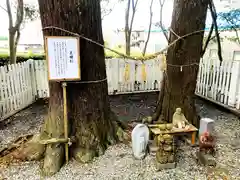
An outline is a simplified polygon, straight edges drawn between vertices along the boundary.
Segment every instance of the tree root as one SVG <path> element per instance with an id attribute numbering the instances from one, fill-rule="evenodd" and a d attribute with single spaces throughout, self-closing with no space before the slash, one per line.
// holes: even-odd
<path id="1" fill-rule="evenodd" d="M 9 161 L 13 159 L 24 161 L 30 161 L 39 160 L 44 158 L 44 162 L 42 166 L 42 174 L 45 176 L 51 176 L 59 171 L 64 162 L 64 148 L 63 144 L 48 144 L 46 145 L 39 143 L 49 138 L 43 130 L 42 133 L 34 135 L 28 135 L 24 138 L 25 137 L 20 137 L 13 145 L 5 149 L 0 152 L 1 157 L 5 157 L 4 161 L 8 159 Z M 128 127 L 127 123 L 118 120 L 117 116 L 112 112 L 111 117 L 114 129 L 115 130 L 109 132 L 106 140 L 107 142 L 103 144 L 99 143 L 96 149 L 76 147 L 73 151 L 73 157 L 78 161 L 82 163 L 88 163 L 92 161 L 94 157 L 103 155 L 108 145 L 113 145 L 119 142 L 127 144 L 131 139 L 129 133 L 125 131 Z"/>
<path id="2" fill-rule="evenodd" d="M 126 132 L 120 127 L 117 127 L 116 130 L 116 134 L 118 138 L 119 141 L 123 143 L 127 143 L 131 140 L 130 135 Z"/>
<path id="3" fill-rule="evenodd" d="M 79 162 L 83 163 L 87 163 L 91 162 L 94 158 L 95 156 L 96 158 L 97 154 L 96 150 L 87 149 L 83 148 L 77 148 L 73 150 L 75 151 L 74 152 L 73 155 L 75 159 Z"/>
<path id="4" fill-rule="evenodd" d="M 20 137 L 12 144 L 8 147 L 1 150 L 0 155 L 0 164 L 4 166 L 8 166 L 11 162 L 18 161 L 26 161 L 26 160 L 30 161 L 35 160 L 39 160 L 42 158 L 45 151 L 45 146 L 38 143 L 40 136 L 39 134 L 38 134 L 34 136 L 32 135 L 27 135 Z"/>
<path id="5" fill-rule="evenodd" d="M 46 150 L 44 160 L 44 165 L 43 163 L 42 171 L 43 175 L 47 176 L 51 176 L 55 174 L 55 173 L 59 171 L 62 166 L 64 162 L 64 150 L 62 145 L 58 144 L 48 144 Z"/>
<path id="6" fill-rule="evenodd" d="M 39 143 L 41 136 L 40 134 L 36 134 L 30 141 L 23 145 L 25 146 L 19 150 L 19 154 L 21 158 L 29 161 L 38 160 L 40 160 L 42 158 L 45 151 L 45 146 Z"/>
<path id="7" fill-rule="evenodd" d="M 25 143 L 34 136 L 31 134 L 27 134 L 27 135 L 19 137 L 11 144 L 6 147 L 5 147 L 0 150 L 0 157 L 7 156 L 5 155 L 9 154 L 17 149 Z"/>

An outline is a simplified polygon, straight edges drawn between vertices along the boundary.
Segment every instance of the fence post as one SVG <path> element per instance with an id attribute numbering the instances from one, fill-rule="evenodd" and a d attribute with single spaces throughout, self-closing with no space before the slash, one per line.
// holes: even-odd
<path id="1" fill-rule="evenodd" d="M 35 65 L 35 61 L 32 59 L 27 60 L 29 61 L 29 67 L 30 65 L 29 70 L 30 68 L 31 82 L 33 95 L 34 97 L 36 101 L 38 97 L 37 96 L 36 80 Z"/>
<path id="2" fill-rule="evenodd" d="M 240 51 L 235 51 L 233 55 L 233 62 L 231 72 L 231 78 L 229 92 L 229 98 L 228 105 L 233 107 L 237 106 L 236 105 L 237 100 L 240 100 L 239 93 L 240 89 L 239 85 L 240 81 L 240 58 L 238 58 L 236 57 L 236 53 L 240 53 Z"/>

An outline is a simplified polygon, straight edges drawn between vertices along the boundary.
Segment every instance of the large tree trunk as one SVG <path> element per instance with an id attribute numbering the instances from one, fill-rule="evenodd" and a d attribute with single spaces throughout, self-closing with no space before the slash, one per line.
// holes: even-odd
<path id="1" fill-rule="evenodd" d="M 79 162 L 89 162 L 96 156 L 103 154 L 109 144 L 114 144 L 119 138 L 126 135 L 115 121 L 114 115 L 111 111 L 108 96 L 107 80 L 94 83 L 83 83 L 79 82 L 73 83 L 68 83 L 67 90 L 69 117 L 69 135 L 74 141 L 70 151 Z M 39 0 L 39 5 L 42 24 L 43 28 L 49 26 L 55 26 L 76 33 L 80 34 L 97 42 L 103 45 L 100 5 L 100 0 Z M 81 38 L 80 43 L 81 75 L 82 81 L 95 81 L 106 78 L 105 60 L 103 48 Z M 49 113 L 42 130 L 41 139 L 58 138 L 64 138 L 63 121 L 63 97 L 61 84 L 57 82 L 49 82 L 50 90 Z M 64 148 L 63 144 L 48 144 L 46 148 L 44 161 L 43 170 L 46 175 L 51 175 L 57 172 L 64 162 Z M 44 149 L 40 144 L 36 149 L 36 143 L 29 144 L 34 146 L 27 147 L 24 153 L 28 159 L 34 159 L 39 158 Z M 72 36 L 57 29 L 43 29 L 44 35 L 64 36 Z"/>
<path id="2" fill-rule="evenodd" d="M 202 43 L 204 32 L 183 38 L 185 39 L 179 41 L 173 46 L 168 49 L 167 56 L 167 63 L 166 82 L 164 90 L 164 96 L 162 108 L 162 115 L 164 120 L 170 122 L 172 121 L 172 117 L 177 107 L 181 107 L 188 121 L 199 127 L 199 119 L 196 113 L 194 96 L 196 84 L 198 69 L 197 65 L 184 66 L 181 68 L 177 65 L 186 65 L 200 62 L 200 58 L 202 47 Z M 191 33 L 195 31 L 204 30 L 206 17 L 207 12 L 208 0 L 191 0 L 187 1 L 179 0 L 174 0 L 174 8 L 172 18 L 171 28 L 177 35 L 182 36 Z M 174 41 L 177 37 L 171 32 L 170 39 L 170 43 Z"/>

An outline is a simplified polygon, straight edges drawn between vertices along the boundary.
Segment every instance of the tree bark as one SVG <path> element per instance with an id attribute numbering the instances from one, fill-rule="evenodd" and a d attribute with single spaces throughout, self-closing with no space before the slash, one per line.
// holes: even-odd
<path id="1" fill-rule="evenodd" d="M 97 83 L 82 83 L 78 82 L 72 83 L 68 83 L 67 89 L 69 125 L 69 137 L 73 137 L 74 141 L 69 152 L 79 161 L 85 163 L 90 161 L 96 156 L 103 154 L 108 145 L 116 143 L 120 136 L 124 136 L 124 133 L 116 122 L 109 103 L 107 81 L 101 81 Z M 98 42 L 98 43 L 103 44 L 101 19 L 100 0 L 65 0 L 61 1 L 55 0 L 38 0 L 39 4 L 40 13 L 43 29 L 47 26 L 55 26 L 84 36 Z M 42 129 L 40 140 L 55 139 L 64 138 L 63 119 L 63 97 L 61 84 L 58 82 L 49 82 L 50 93 L 49 108 L 48 116 Z M 81 75 L 82 81 L 95 81 L 106 78 L 105 60 L 103 48 L 81 38 L 80 43 Z M 64 162 L 64 148 L 63 144 L 54 143 L 56 144 L 47 144 L 44 159 L 43 171 L 45 175 L 52 175 L 58 171 Z M 72 36 L 59 30 L 49 29 L 42 30 L 45 37 L 47 35 L 60 36 Z M 37 152 L 30 151 L 30 147 L 24 153 L 30 155 Z M 43 145 L 39 147 L 39 151 L 43 149 Z M 28 159 L 37 159 L 37 157 L 33 157 Z M 117 131 L 122 133 L 117 135 Z M 29 151 L 31 153 L 25 153 Z"/>
<path id="2" fill-rule="evenodd" d="M 179 41 L 173 46 L 168 49 L 167 56 L 167 61 L 166 82 L 164 90 L 164 96 L 161 115 L 163 116 L 164 120 L 168 122 L 172 122 L 172 117 L 177 107 L 182 108 L 183 112 L 190 123 L 192 123 L 197 127 L 199 127 L 199 118 L 196 113 L 195 102 L 194 97 L 197 77 L 198 69 L 197 65 L 181 66 L 200 62 L 200 57 L 202 48 L 202 44 L 204 32 L 183 38 L 185 39 Z M 172 18 L 171 28 L 177 35 L 181 36 L 200 30 L 204 30 L 206 17 L 207 12 L 208 0 L 201 0 L 197 1 L 193 0 L 189 0 L 187 3 L 181 0 L 174 0 L 174 8 Z M 177 37 L 171 32 L 170 39 L 170 43 L 174 41 Z"/>

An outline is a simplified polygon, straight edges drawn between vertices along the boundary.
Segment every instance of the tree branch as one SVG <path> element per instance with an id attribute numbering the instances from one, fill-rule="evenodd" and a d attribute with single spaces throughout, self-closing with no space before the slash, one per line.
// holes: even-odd
<path id="1" fill-rule="evenodd" d="M 13 25 L 13 21 L 11 9 L 10 0 L 6 0 L 7 11 L 9 20 L 9 30 L 12 30 Z"/>
<path id="2" fill-rule="evenodd" d="M 8 13 L 7 9 L 0 5 L 0 8 L 6 12 Z"/>
<path id="3" fill-rule="evenodd" d="M 132 0 L 132 9 L 133 7 L 132 18 L 131 19 L 129 31 L 132 32 L 133 23 L 136 11 L 137 3 L 138 5 L 138 0 L 136 0 L 135 4 L 134 5 L 134 0 Z"/>
<path id="4" fill-rule="evenodd" d="M 134 19 L 137 5 L 138 4 L 138 0 L 134 3 L 134 0 L 128 0 L 126 13 L 125 18 L 125 33 L 126 49 L 126 54 L 130 54 L 130 48 L 131 36 L 133 24 Z M 130 27 L 129 24 L 129 15 L 131 3 L 132 3 L 132 15 L 130 23 Z"/>
<path id="5" fill-rule="evenodd" d="M 162 29 L 164 35 L 167 41 L 168 42 L 169 42 L 169 38 L 165 28 L 162 22 L 163 7 L 165 2 L 165 0 L 159 0 L 160 6 L 160 20 L 159 24 L 161 29 Z"/>
<path id="6" fill-rule="evenodd" d="M 233 22 L 228 18 L 226 16 L 222 16 L 228 23 L 229 24 L 230 24 L 232 29 L 234 30 L 237 37 L 237 40 L 240 45 L 240 40 L 237 29 L 234 27 L 234 22 Z"/>
<path id="7" fill-rule="evenodd" d="M 215 32 L 217 40 L 218 50 L 218 56 L 221 64 L 222 60 L 223 62 L 221 47 L 220 37 L 218 32 L 217 19 L 217 15 L 216 10 L 214 5 L 213 0 L 209 0 L 209 6 L 211 14 L 213 21 L 213 23 L 215 27 Z"/>
<path id="8" fill-rule="evenodd" d="M 20 29 L 21 23 L 23 22 L 24 10 L 24 5 L 23 0 L 18 0 L 17 11 L 17 19 L 16 17 L 15 27 L 13 27 L 17 30 L 16 31 Z"/>
<path id="9" fill-rule="evenodd" d="M 204 46 L 201 53 L 201 56 L 202 58 L 205 53 L 208 45 L 211 39 L 212 33 L 214 28 L 214 24 L 213 21 L 208 35 L 208 36 Z"/>
<path id="10" fill-rule="evenodd" d="M 152 10 L 153 0 L 151 0 L 150 9 L 150 16 L 149 27 L 148 32 L 147 39 L 144 46 L 143 52 L 142 53 L 144 57 L 146 52 L 146 51 L 150 36 L 151 32 L 152 20 L 153 13 Z"/>
<path id="11" fill-rule="evenodd" d="M 137 60 L 136 58 L 130 56 L 117 51 L 108 47 L 104 46 L 104 45 L 97 42 L 84 36 L 80 34 L 75 33 L 59 27 L 53 26 L 47 26 L 49 27 L 45 27 L 41 28 L 44 30 L 49 29 L 54 29 L 62 31 L 78 37 L 79 37 L 97 45 L 104 48 L 105 49 L 110 50 L 110 51 L 115 53 L 118 54 L 118 55 L 128 59 Z M 158 52 L 150 56 L 140 59 L 138 60 L 146 60 L 155 58 L 159 55 L 161 54 L 180 40 L 181 40 L 190 36 L 192 36 L 200 33 L 204 33 L 204 30 L 198 30 L 184 35 L 178 38 L 172 42 L 164 48 Z"/>
<path id="12" fill-rule="evenodd" d="M 104 9 L 106 10 L 101 10 L 101 14 L 102 16 L 101 18 L 103 21 L 104 17 L 105 17 L 109 15 L 112 11 L 117 3 L 116 1 L 115 3 L 114 3 L 112 8 L 108 10 Z M 105 4 L 105 6 L 109 6 L 108 3 L 109 5 L 109 0 L 107 4 Z"/>

